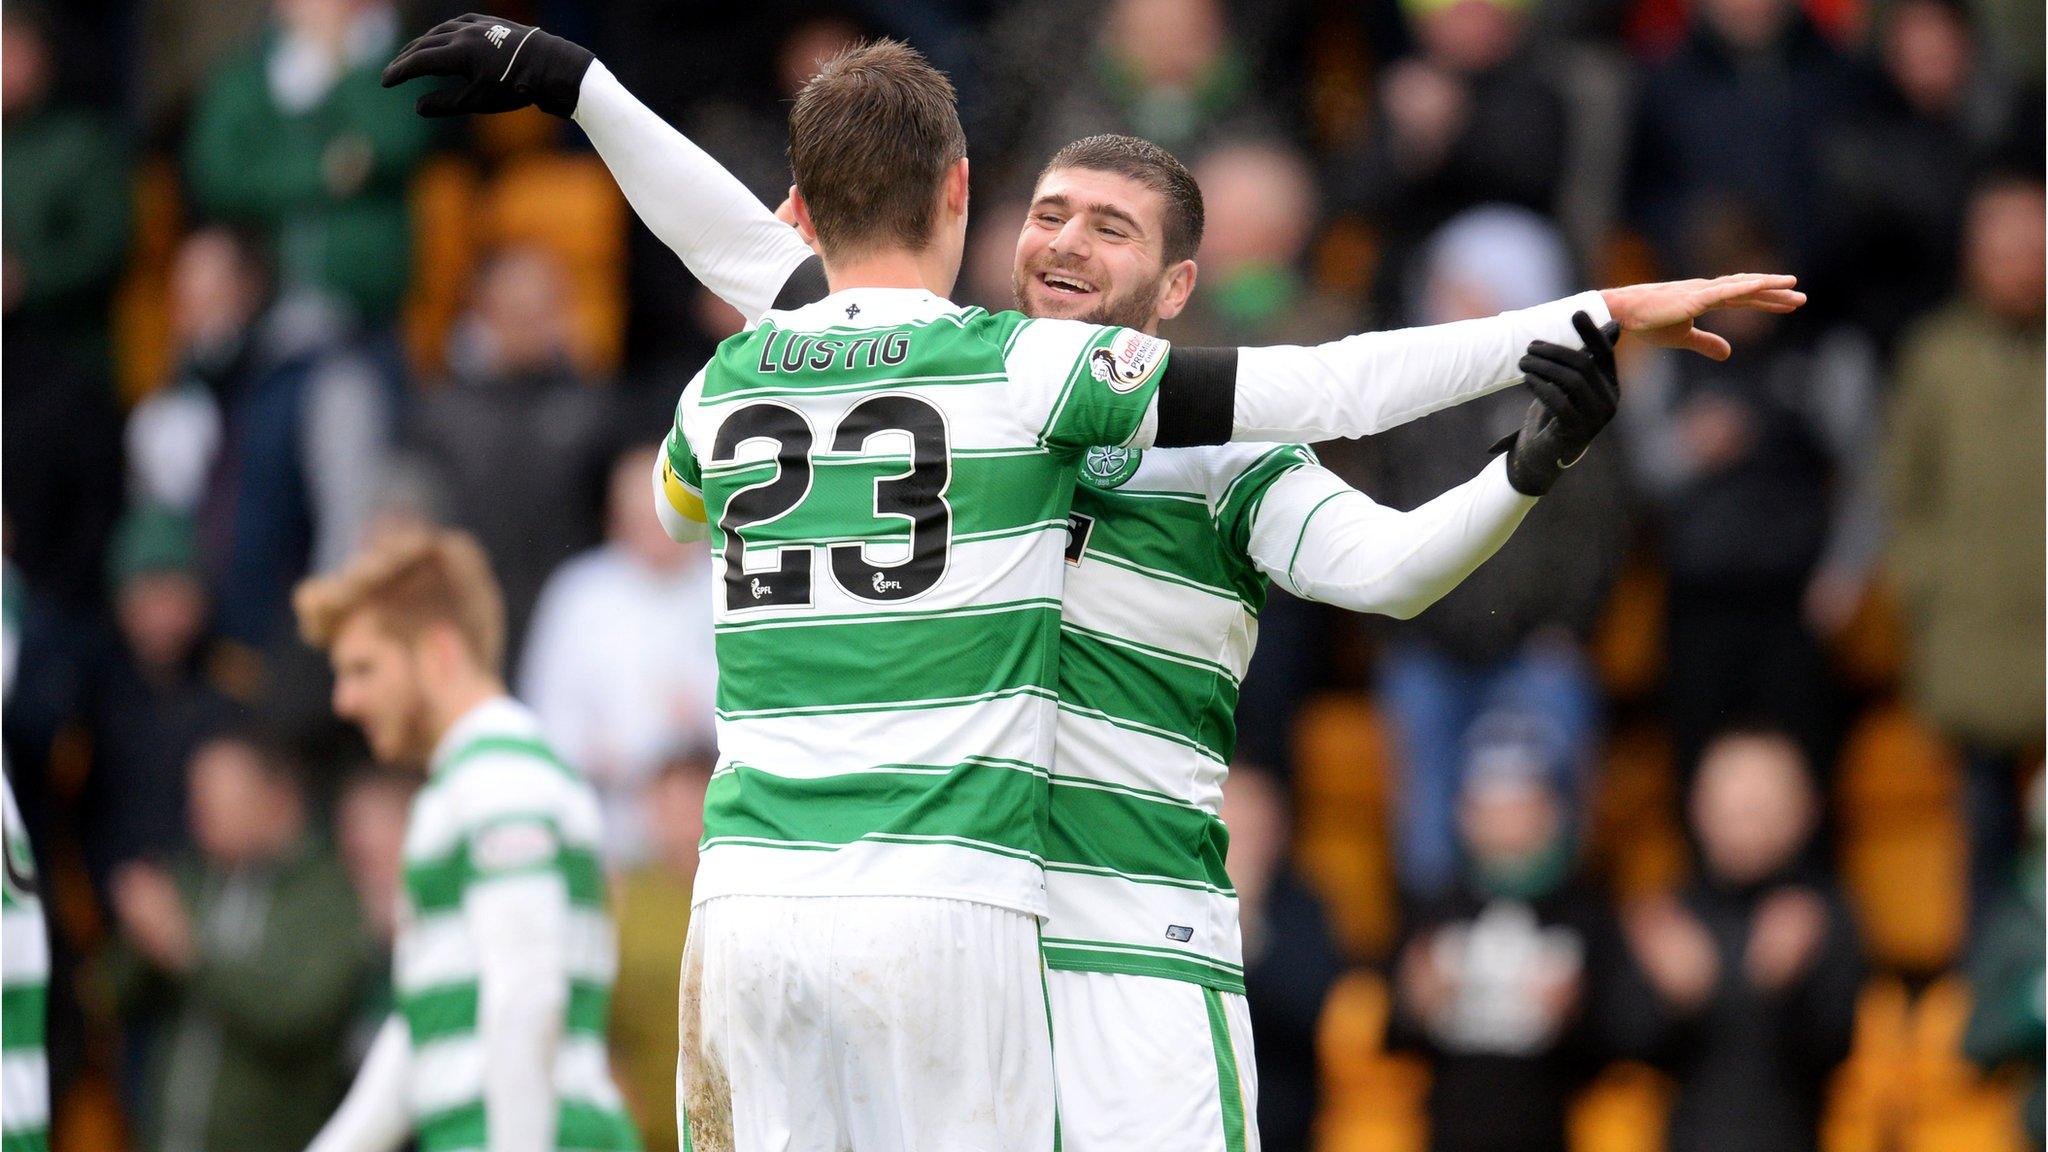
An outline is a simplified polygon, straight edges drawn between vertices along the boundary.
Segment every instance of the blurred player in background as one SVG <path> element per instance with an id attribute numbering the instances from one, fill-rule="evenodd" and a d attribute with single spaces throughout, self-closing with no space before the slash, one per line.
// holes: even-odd
<path id="1" fill-rule="evenodd" d="M 1231 715 L 1268 575 L 1357 608 L 1413 614 L 1487 556 L 1612 412 L 1615 386 L 1606 340 L 1577 309 L 1606 316 L 1605 301 L 1594 293 L 1537 313 L 1399 340 L 1380 338 L 1381 361 L 1315 365 L 1334 382 L 1361 374 L 1384 386 L 1383 425 L 1511 383 L 1521 350 L 1542 334 L 1592 342 L 1594 352 L 1540 344 L 1521 365 L 1540 378 L 1525 442 L 1546 439 L 1553 419 L 1584 439 L 1543 465 L 1518 452 L 1433 507 L 1402 517 L 1344 489 L 1302 449 L 1270 445 L 1182 453 L 1116 447 L 1089 451 L 1081 477 L 1109 501 L 1131 497 L 1122 515 L 1076 513 L 1069 527 L 1059 766 L 1051 773 L 1055 815 L 1046 846 L 1051 917 L 1045 949 L 1074 991 L 1051 993 L 1061 1030 L 1062 1135 L 1075 1146 L 1130 1147 L 1177 1141 L 1230 1148 L 1255 1143 L 1235 911 L 1214 807 L 1231 741 Z M 1127 138 L 1097 138 L 1049 170 L 1019 248 L 1018 295 L 1065 301 L 1036 309 L 1146 328 L 1178 311 L 1193 287 L 1202 208 L 1191 178 L 1163 151 Z M 796 305 L 824 293 L 807 258 L 744 191 L 736 204 L 711 163 L 628 97 L 586 54 L 581 93 L 542 99 L 542 107 L 574 110 L 651 226 L 752 321 L 769 301 Z M 465 69 L 453 48 L 462 31 L 443 25 L 403 55 L 439 56 L 473 82 L 438 109 L 487 110 L 491 72 Z M 1301 556 L 1307 521 L 1340 494 L 1358 503 L 1335 512 L 1308 557 Z M 677 513 L 689 512 L 693 484 L 662 476 Z M 1276 498 L 1269 491 L 1290 475 L 1313 481 Z M 1258 546 L 1255 509 L 1277 507 Z M 1065 1030 L 1071 1017 L 1088 1033 L 1077 1053 Z M 814 307 L 770 323 L 806 328 Z M 737 553 L 727 558 L 727 585 L 744 576 Z M 1093 244 L 1127 253 L 1087 261 Z M 1380 556 L 1412 557 L 1393 572 Z M 711 209 L 677 190 L 703 190 Z M 832 328 L 858 334 L 865 321 Z M 845 308 L 850 323 L 867 300 Z"/>
<path id="2" fill-rule="evenodd" d="M 294 599 L 306 642 L 328 651 L 335 675 L 334 711 L 360 727 L 379 761 L 424 770 L 427 781 L 413 802 L 404 842 L 405 874 L 393 961 L 397 1012 L 384 1024 L 345 1102 L 311 1147 L 317 1152 L 390 1152 L 411 1136 L 423 1152 L 486 1149 L 490 1152 L 636 1152 L 639 1143 L 608 1069 L 604 1024 L 617 955 L 598 856 L 603 835 L 598 803 L 590 787 L 551 750 L 529 710 L 507 695 L 499 675 L 504 637 L 504 605 L 481 549 L 465 534 L 404 534 L 380 542 L 338 574 L 302 583 Z"/>
<path id="3" fill-rule="evenodd" d="M 0 790 L 4 790 L 4 887 L 0 887 L 0 1014 L 4 1022 L 0 1042 L 0 1143 L 7 1152 L 44 1152 L 48 1146 L 49 1087 L 45 1043 L 46 1003 L 50 959 L 47 932 L 37 886 L 34 860 L 11 785 L 0 775 Z"/>

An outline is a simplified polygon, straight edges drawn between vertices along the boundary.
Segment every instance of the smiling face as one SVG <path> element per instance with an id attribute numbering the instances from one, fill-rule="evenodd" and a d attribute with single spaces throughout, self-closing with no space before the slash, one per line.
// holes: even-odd
<path id="1" fill-rule="evenodd" d="M 1041 177 L 1017 241 L 1012 284 L 1019 310 L 1035 318 L 1073 319 L 1152 330 L 1159 321 L 1179 314 L 1193 288 L 1196 267 L 1191 259 L 1169 265 L 1165 259 L 1164 220 L 1167 206 L 1164 195 L 1131 177 L 1094 168 L 1052 168 Z"/>

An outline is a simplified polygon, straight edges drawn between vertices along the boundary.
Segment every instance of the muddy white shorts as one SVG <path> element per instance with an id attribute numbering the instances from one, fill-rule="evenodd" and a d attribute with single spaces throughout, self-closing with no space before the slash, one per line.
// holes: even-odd
<path id="1" fill-rule="evenodd" d="M 1048 971 L 1063 1152 L 1125 1152 L 1154 1149 L 1176 1152 L 1255 1152 L 1260 1147 L 1255 1120 L 1256 1082 L 1249 1017 L 1243 995 L 1162 977 L 1052 970 Z"/>
<path id="2" fill-rule="evenodd" d="M 683 967 L 678 1109 L 686 1149 L 713 1152 L 1053 1152 L 1056 1118 L 1051 1041 L 1036 918 L 1023 913 L 968 901 L 915 897 L 795 897 L 734 895 L 705 900 L 693 913 Z"/>

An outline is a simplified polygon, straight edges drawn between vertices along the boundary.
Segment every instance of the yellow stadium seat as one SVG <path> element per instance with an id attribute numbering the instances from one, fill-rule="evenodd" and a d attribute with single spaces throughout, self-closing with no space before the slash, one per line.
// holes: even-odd
<path id="1" fill-rule="evenodd" d="M 1673 1088 L 1667 1077 L 1648 1066 L 1636 1063 L 1618 1063 L 1603 1070 L 1575 1101 L 1567 1123 L 1571 1152 L 1662 1152 Z"/>
<path id="2" fill-rule="evenodd" d="M 82 1072 L 53 1102 L 49 1145 L 53 1152 L 105 1152 L 126 1147 L 122 1106 L 112 1083 L 105 1073 L 97 1069 L 89 1069 Z"/>
<path id="3" fill-rule="evenodd" d="M 533 105 L 514 112 L 495 115 L 471 117 L 468 122 L 478 149 L 487 156 L 503 158 L 549 150 L 563 135 L 563 122 Z"/>
<path id="4" fill-rule="evenodd" d="M 1870 693 L 1885 693 L 1896 689 L 1901 680 L 1905 661 L 1905 642 L 1903 610 L 1896 592 L 1881 578 L 1872 584 L 1856 612 L 1842 632 L 1830 642 L 1834 665 L 1848 683 Z"/>
<path id="5" fill-rule="evenodd" d="M 1672 890 L 1683 880 L 1687 869 L 1687 850 L 1679 819 L 1678 782 L 1668 735 L 1661 728 L 1638 724 L 1617 729 L 1608 739 L 1603 771 L 1597 783 L 1589 837 L 1590 857 L 1611 879 L 1616 893 L 1626 899 Z"/>
<path id="6" fill-rule="evenodd" d="M 135 171 L 133 233 L 128 267 L 112 302 L 112 330 L 118 391 L 123 402 L 131 406 L 167 381 L 173 360 L 168 274 L 183 232 L 183 207 L 174 163 L 159 155 L 142 162 Z"/>
<path id="7" fill-rule="evenodd" d="M 1398 928 L 1389 828 L 1391 787 L 1385 726 L 1367 698 L 1354 694 L 1331 693 L 1312 700 L 1302 710 L 1295 730 L 1297 825 L 1294 847 L 1296 864 L 1328 903 L 1339 942 L 1354 959 L 1384 957 L 1392 948 Z"/>
<path id="8" fill-rule="evenodd" d="M 1663 673 L 1666 588 L 1663 570 L 1639 557 L 1622 568 L 1591 641 L 1592 654 L 1607 693 L 1615 700 L 1642 700 L 1655 690 Z"/>
<path id="9" fill-rule="evenodd" d="M 1424 1108 L 1429 1080 L 1426 1064 L 1412 1056 L 1388 1054 L 1383 1048 L 1390 997 L 1385 983 L 1376 973 L 1360 970 L 1347 974 L 1333 988 L 1319 1027 L 1318 1049 L 1323 1069 L 1324 1105 L 1315 1125 L 1314 1146 L 1321 1152 L 1423 1152 L 1428 1138 Z"/>
<path id="10" fill-rule="evenodd" d="M 1970 1007 L 1970 992 L 1959 976 L 1944 976 L 1914 996 L 1897 977 L 1874 980 L 1860 999 L 1852 1054 L 1836 1075 L 1823 1125 L 1822 1152 L 2019 1152 L 2025 1144 L 2017 1126 L 2020 1086 L 2009 1079 L 1986 1077 L 1962 1056 L 1960 1044 Z"/>
<path id="11" fill-rule="evenodd" d="M 1928 727 L 1900 707 L 1885 707 L 1867 714 L 1852 733 L 1841 760 L 1837 800 L 1840 819 L 1840 866 L 1873 956 L 1884 965 L 1915 973 L 1938 972 L 1955 958 L 1964 930 L 1968 848 L 1960 796 L 1960 767 L 1955 753 Z"/>
<path id="12" fill-rule="evenodd" d="M 603 162 L 590 155 L 543 154 L 518 158 L 504 166 L 484 190 L 483 212 L 486 240 L 494 246 L 523 242 L 544 246 L 561 261 L 570 279 L 573 354 L 586 369 L 602 372 L 616 370 L 623 350 L 626 286 L 625 282 L 626 206 Z"/>
<path id="13" fill-rule="evenodd" d="M 1890 1147 L 1902 1125 L 1912 1003 L 1904 983 L 1895 977 L 1883 977 L 1870 982 L 1859 995 L 1850 1054 L 1834 1075 L 1821 1128 L 1822 1152 L 1881 1152 Z"/>
<path id="14" fill-rule="evenodd" d="M 470 282 L 479 261 L 492 250 L 509 244 L 535 244 L 558 259 L 569 282 L 571 354 L 586 370 L 603 373 L 615 370 L 622 356 L 626 307 L 626 205 L 600 161 L 591 156 L 542 153 L 517 155 L 486 179 L 470 162 L 444 158 L 429 163 L 414 179 L 410 197 L 416 235 L 413 282 L 405 319 L 408 350 L 420 372 L 431 377 L 443 369 L 446 339 L 467 301 Z"/>
<path id="15" fill-rule="evenodd" d="M 416 372 L 430 378 L 445 370 L 446 342 L 464 303 L 477 252 L 476 205 L 480 175 L 470 162 L 441 156 L 428 162 L 413 178 L 409 195 L 413 242 L 413 268 L 403 320 L 406 347 Z"/>
<path id="16" fill-rule="evenodd" d="M 1973 1002 L 1966 981 L 1952 974 L 1934 983 L 1921 994 L 1910 1022 L 1909 1045 L 1912 1096 L 1903 1148 L 1910 1152 L 2020 1152 L 2023 1142 L 2016 1125 L 2018 1103 L 2011 1084 L 1987 1077 L 1962 1054 L 1961 1043 Z"/>

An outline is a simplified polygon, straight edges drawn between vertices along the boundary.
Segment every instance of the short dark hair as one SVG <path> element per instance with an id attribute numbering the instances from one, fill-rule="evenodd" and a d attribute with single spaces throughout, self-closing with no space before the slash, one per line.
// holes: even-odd
<path id="1" fill-rule="evenodd" d="M 821 244 L 828 252 L 841 255 L 896 244 L 919 252 L 930 244 L 938 185 L 949 168 L 967 153 L 951 81 L 908 44 L 883 38 L 856 46 L 829 59 L 797 95 L 790 116 L 789 155 L 795 184 L 805 200 Z"/>
<path id="2" fill-rule="evenodd" d="M 1101 134 L 1077 140 L 1060 149 L 1040 173 L 1040 180 L 1054 170 L 1072 168 L 1108 172 L 1128 177 L 1159 193 L 1166 203 L 1162 234 L 1163 259 L 1168 266 L 1195 257 L 1201 245 L 1205 224 L 1205 210 L 1200 186 L 1186 167 L 1169 150 L 1141 138 L 1116 134 Z"/>

